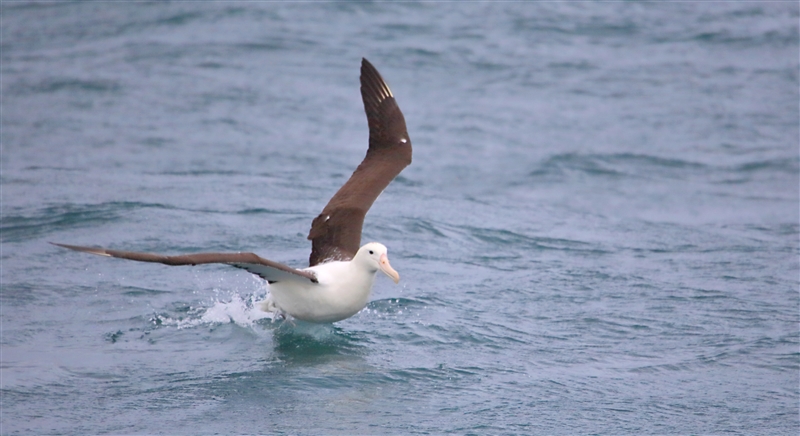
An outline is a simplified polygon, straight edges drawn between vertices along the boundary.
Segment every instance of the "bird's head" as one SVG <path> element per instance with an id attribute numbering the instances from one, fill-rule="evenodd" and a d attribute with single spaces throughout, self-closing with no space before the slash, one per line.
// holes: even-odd
<path id="1" fill-rule="evenodd" d="M 398 272 L 393 269 L 389 262 L 387 255 L 387 248 L 382 244 L 376 242 L 372 242 L 362 246 L 356 254 L 353 260 L 368 266 L 371 270 L 375 271 L 380 270 L 392 279 L 396 283 L 398 283 L 400 278 Z"/>

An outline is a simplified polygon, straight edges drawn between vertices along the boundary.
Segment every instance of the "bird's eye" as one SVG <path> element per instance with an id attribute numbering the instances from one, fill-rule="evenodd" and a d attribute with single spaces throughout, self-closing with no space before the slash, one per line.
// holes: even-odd
<path id="1" fill-rule="evenodd" d="M 374 254 L 373 250 L 369 250 L 369 254 L 371 255 Z"/>

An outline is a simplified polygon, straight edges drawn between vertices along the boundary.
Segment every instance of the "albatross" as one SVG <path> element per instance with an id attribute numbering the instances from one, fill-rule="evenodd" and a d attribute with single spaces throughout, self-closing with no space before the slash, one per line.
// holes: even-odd
<path id="1" fill-rule="evenodd" d="M 283 313 L 304 321 L 320 323 L 331 323 L 351 317 L 366 306 L 376 274 L 379 270 L 398 284 L 400 275 L 392 268 L 388 258 L 386 246 L 375 241 L 361 246 L 361 233 L 365 216 L 372 204 L 393 179 L 412 161 L 412 149 L 404 118 L 388 85 L 370 62 L 362 58 L 360 74 L 361 93 L 369 129 L 369 143 L 366 156 L 345 184 L 339 189 L 312 223 L 307 239 L 311 240 L 312 248 L 307 268 L 297 269 L 259 256 L 249 252 L 223 253 L 198 253 L 172 256 L 56 243 L 52 244 L 68 249 L 102 256 L 172 265 L 226 264 L 245 270 L 266 280 L 270 286 L 269 298 L 260 304 L 262 310 Z"/>

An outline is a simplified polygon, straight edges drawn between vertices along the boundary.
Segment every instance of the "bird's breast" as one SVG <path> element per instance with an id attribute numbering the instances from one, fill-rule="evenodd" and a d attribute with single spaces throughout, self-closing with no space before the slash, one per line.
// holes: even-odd
<path id="1" fill-rule="evenodd" d="M 279 282 L 270 286 L 271 298 L 278 307 L 294 317 L 305 321 L 316 322 L 334 322 L 350 317 L 365 307 L 368 301 L 374 279 L 374 272 L 355 270 L 349 266 L 349 262 L 331 262 L 310 268 L 316 275 L 319 283 L 307 283 Z"/>

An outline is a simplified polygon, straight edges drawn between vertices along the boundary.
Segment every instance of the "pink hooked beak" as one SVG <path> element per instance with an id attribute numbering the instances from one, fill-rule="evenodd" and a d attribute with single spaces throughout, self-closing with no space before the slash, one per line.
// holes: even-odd
<path id="1" fill-rule="evenodd" d="M 388 276 L 397 284 L 400 280 L 399 273 L 392 268 L 389 262 L 388 258 L 386 254 L 381 254 L 379 264 L 379 269 L 383 272 Z"/>

